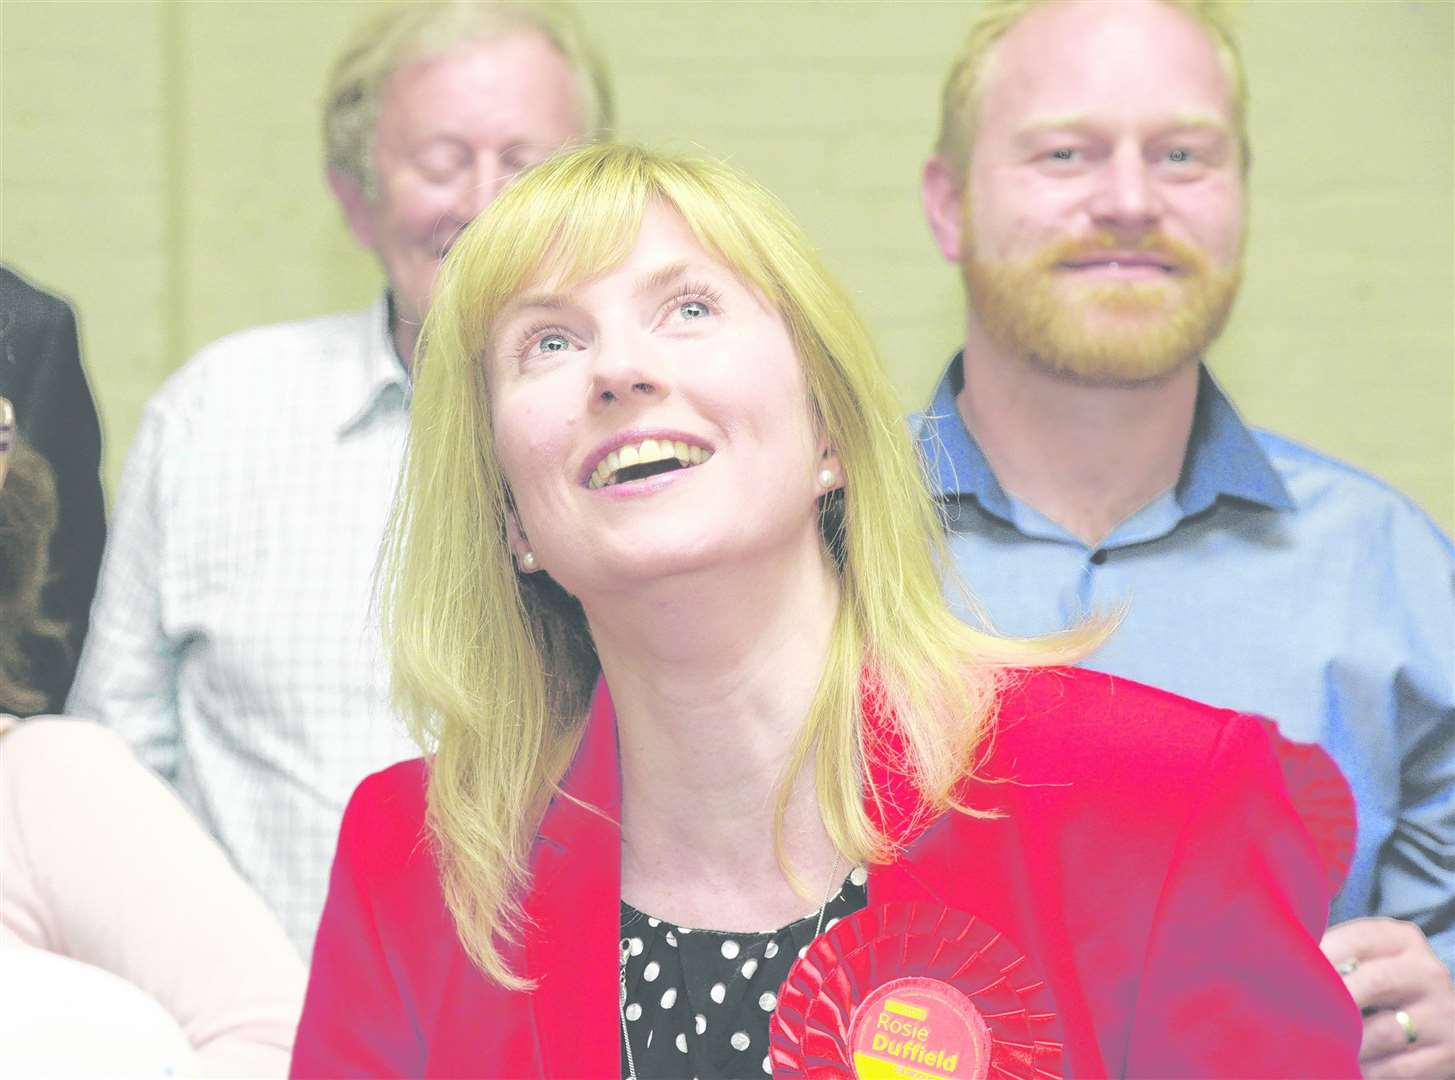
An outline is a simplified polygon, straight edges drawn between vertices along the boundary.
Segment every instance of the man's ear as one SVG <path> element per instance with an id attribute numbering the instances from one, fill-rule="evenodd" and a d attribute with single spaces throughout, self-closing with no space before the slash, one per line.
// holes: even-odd
<path id="1" fill-rule="evenodd" d="M 375 236 L 371 212 L 371 203 L 358 181 L 330 167 L 326 174 L 328 183 L 339 203 L 350 231 L 361 247 L 371 251 L 376 249 Z"/>
<path id="2" fill-rule="evenodd" d="M 938 154 L 930 157 L 923 168 L 921 191 L 923 205 L 930 231 L 943 256 L 950 262 L 960 264 L 962 256 L 963 206 L 963 185 L 946 161 Z"/>

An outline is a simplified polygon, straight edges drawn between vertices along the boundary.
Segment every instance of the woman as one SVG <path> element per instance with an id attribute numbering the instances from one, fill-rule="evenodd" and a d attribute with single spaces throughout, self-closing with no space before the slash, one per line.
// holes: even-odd
<path id="1" fill-rule="evenodd" d="M 167 787 L 143 768 L 118 736 L 92 723 L 51 716 L 18 722 L 11 713 L 38 708 L 40 696 L 28 685 L 21 637 L 62 632 L 39 615 L 40 588 L 47 575 L 47 548 L 57 515 L 55 489 L 47 463 L 16 434 L 11 405 L 0 397 L 0 838 L 0 1076 L 279 1076 L 286 1070 L 303 989 L 304 967 L 276 921 Z"/>
<path id="2" fill-rule="evenodd" d="M 807 1070 L 821 1034 L 844 1061 L 848 1035 L 818 1032 L 825 1010 L 808 999 L 853 981 L 823 974 L 868 926 L 908 914 L 963 944 L 971 924 L 994 931 L 966 970 L 995 961 L 994 991 L 1018 1002 L 1014 1032 L 984 1002 L 960 1013 L 969 1033 L 991 1031 L 995 1066 L 1081 1074 L 1355 1075 L 1360 1020 L 1315 944 L 1328 899 L 1307 834 L 1296 824 L 1258 722 L 1103 676 L 1048 666 L 1080 656 L 1101 634 L 1095 628 L 1036 643 L 1009 642 L 959 624 L 943 604 L 937 574 L 939 527 L 893 396 L 860 321 L 773 197 L 728 169 L 607 145 L 543 164 L 505 193 L 452 247 L 428 322 L 414 397 L 413 439 L 385 577 L 385 618 L 400 703 L 429 756 L 366 780 L 347 810 L 293 1064 L 295 1075 L 734 1076 Z M 859 986 L 847 1014 L 889 983 Z M 973 997 L 964 972 L 938 979 Z M 919 971 L 903 956 L 879 975 Z"/>

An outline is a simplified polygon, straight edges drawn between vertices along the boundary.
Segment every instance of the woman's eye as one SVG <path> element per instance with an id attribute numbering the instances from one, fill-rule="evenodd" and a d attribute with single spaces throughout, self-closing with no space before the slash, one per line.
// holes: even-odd
<path id="1" fill-rule="evenodd" d="M 567 350 L 570 346 L 569 342 L 563 335 L 556 333 L 551 333 L 542 336 L 538 341 L 536 347 L 541 352 L 559 352 Z"/>
<path id="2" fill-rule="evenodd" d="M 1179 148 L 1171 150 L 1167 155 L 1167 158 L 1170 162 L 1180 164 L 1192 161 L 1192 154 L 1186 149 Z"/>
<path id="3" fill-rule="evenodd" d="M 700 301 L 690 300 L 682 303 L 679 308 L 679 312 L 684 319 L 691 320 L 703 318 L 710 314 L 708 306 Z"/>
<path id="4" fill-rule="evenodd" d="M 1052 150 L 1049 155 L 1052 160 L 1059 161 L 1070 161 L 1074 159 L 1075 153 L 1074 149 L 1062 147 Z"/>

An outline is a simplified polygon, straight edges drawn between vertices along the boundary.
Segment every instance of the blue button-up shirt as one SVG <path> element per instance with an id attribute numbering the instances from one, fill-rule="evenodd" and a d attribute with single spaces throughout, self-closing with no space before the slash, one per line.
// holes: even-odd
<path id="1" fill-rule="evenodd" d="M 1272 434 L 1247 428 L 1204 368 L 1184 467 L 1177 486 L 1124 521 L 1095 550 L 1003 489 L 965 427 L 954 400 L 964 380 L 957 355 L 927 412 L 913 418 L 931 480 L 945 504 L 950 550 L 959 575 L 998 632 L 1036 636 L 1127 604 L 1123 623 L 1085 665 L 1218 705 L 1272 717 L 1291 740 L 1322 743 L 1349 777 L 1359 810 L 1357 849 L 1350 876 L 1333 905 L 1332 922 L 1373 913 L 1414 920 L 1423 927 L 1446 964 L 1455 966 L 1455 551 L 1433 522 L 1405 497 L 1368 475 Z M 953 580 L 946 593 L 972 619 Z"/>

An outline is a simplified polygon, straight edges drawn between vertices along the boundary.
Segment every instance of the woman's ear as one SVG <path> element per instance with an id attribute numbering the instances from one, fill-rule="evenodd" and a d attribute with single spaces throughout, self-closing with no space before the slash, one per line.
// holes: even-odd
<path id="1" fill-rule="evenodd" d="M 819 487 L 823 493 L 840 489 L 844 486 L 844 479 L 837 453 L 831 446 L 823 445 L 820 451 L 819 467 L 816 478 Z"/>
<path id="2" fill-rule="evenodd" d="M 508 509 L 505 514 L 507 539 L 518 569 L 522 573 L 533 573 L 540 569 L 537 559 L 514 509 Z"/>

